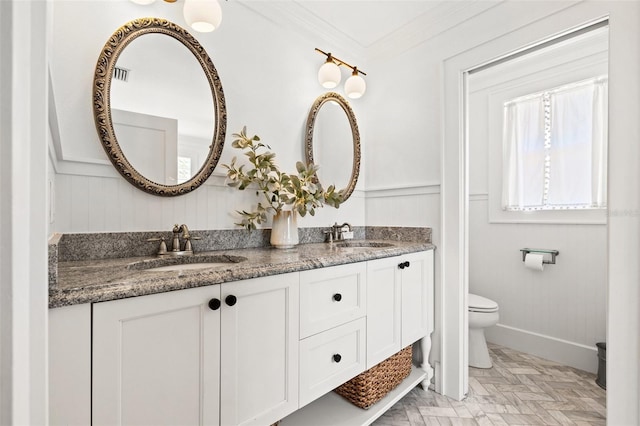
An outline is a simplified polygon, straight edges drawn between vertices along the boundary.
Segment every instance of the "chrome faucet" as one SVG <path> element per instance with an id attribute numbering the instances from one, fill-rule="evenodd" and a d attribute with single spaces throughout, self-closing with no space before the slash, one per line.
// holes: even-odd
<path id="1" fill-rule="evenodd" d="M 352 226 L 348 223 L 343 223 L 342 225 L 338 225 L 337 222 L 332 226 L 333 236 L 333 240 L 341 240 L 346 239 L 344 233 L 345 232 L 343 228 L 345 227 L 349 228 L 347 232 L 351 233 L 352 231 Z M 353 238 L 352 233 L 350 238 Z"/>

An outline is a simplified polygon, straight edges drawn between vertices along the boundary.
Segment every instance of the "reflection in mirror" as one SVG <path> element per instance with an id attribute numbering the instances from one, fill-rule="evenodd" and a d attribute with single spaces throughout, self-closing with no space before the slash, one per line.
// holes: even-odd
<path id="1" fill-rule="evenodd" d="M 327 183 L 331 182 L 338 188 L 347 188 L 350 179 L 353 161 L 352 134 L 349 122 L 345 112 L 335 100 L 331 99 L 318 111 L 313 131 L 314 149 L 314 157 L 315 163 L 322 166 L 317 172 L 319 181 Z"/>
<path id="2" fill-rule="evenodd" d="M 115 135 L 125 156 L 138 172 L 149 179 L 160 184 L 173 185 L 187 181 L 194 176 L 206 160 L 215 127 L 214 105 L 207 79 L 202 68 L 192 53 L 177 40 L 164 34 L 151 33 L 133 40 L 121 53 L 116 63 L 117 69 L 125 70 L 126 78 L 113 80 L 110 96 Z"/>
<path id="3" fill-rule="evenodd" d="M 338 94 L 331 92 L 317 98 L 308 116 L 306 132 L 306 161 L 314 163 L 320 167 L 317 173 L 318 177 L 323 186 L 335 185 L 336 189 L 343 191 L 343 202 L 353 193 L 358 178 L 360 165 L 360 140 L 358 128 L 355 116 L 347 101 Z"/>
<path id="4" fill-rule="evenodd" d="M 95 123 L 102 144 L 110 160 L 123 177 L 140 189 L 155 195 L 169 196 L 185 194 L 199 187 L 212 173 L 221 154 L 226 130 L 226 109 L 221 83 L 211 60 L 202 46 L 186 30 L 166 20 L 155 18 L 144 18 L 129 22 L 117 30 L 105 44 L 97 63 L 94 79 L 93 104 Z"/>

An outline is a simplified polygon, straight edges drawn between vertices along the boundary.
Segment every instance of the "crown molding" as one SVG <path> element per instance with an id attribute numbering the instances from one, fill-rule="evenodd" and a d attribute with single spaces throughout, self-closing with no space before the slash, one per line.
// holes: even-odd
<path id="1" fill-rule="evenodd" d="M 296 1 L 261 1 L 241 0 L 237 2 L 279 27 L 285 27 L 299 34 L 305 35 L 311 39 L 321 39 L 330 45 L 332 51 L 340 47 L 340 52 L 336 52 L 336 56 L 349 56 L 352 62 L 363 62 L 366 58 L 366 48 L 361 45 L 338 28 L 302 6 Z"/>
<path id="2" fill-rule="evenodd" d="M 504 2 L 506 0 L 475 0 L 459 1 L 439 0 L 439 4 L 423 14 L 418 16 L 400 28 L 389 33 L 381 35 L 380 39 L 369 46 L 364 46 L 324 19 L 303 6 L 297 1 L 263 1 L 239 0 L 239 4 L 260 15 L 277 26 L 284 26 L 297 33 L 303 34 L 312 39 L 322 39 L 334 50 L 339 47 L 340 51 L 337 56 L 348 55 L 354 61 L 361 63 L 372 60 L 382 60 L 391 59 L 463 22 Z"/>
<path id="3" fill-rule="evenodd" d="M 367 57 L 371 60 L 384 60 L 391 59 L 418 45 L 436 37 L 446 31 L 504 2 L 506 0 L 490 0 L 448 1 L 444 0 L 434 8 L 416 18 L 399 29 L 386 35 L 367 49 Z"/>

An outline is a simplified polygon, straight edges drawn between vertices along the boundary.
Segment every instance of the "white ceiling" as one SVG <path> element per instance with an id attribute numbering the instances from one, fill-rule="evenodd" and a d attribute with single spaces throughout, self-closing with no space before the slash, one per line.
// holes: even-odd
<path id="1" fill-rule="evenodd" d="M 388 1 L 296 1 L 300 6 L 316 16 L 319 21 L 328 28 L 334 29 L 357 43 L 363 48 L 368 48 L 403 27 L 408 23 L 417 19 L 422 15 L 435 9 L 444 0 L 420 1 Z"/>
<path id="2" fill-rule="evenodd" d="M 298 32 L 306 32 L 324 38 L 330 45 L 326 49 L 339 47 L 341 55 L 346 52 L 357 61 L 393 57 L 496 5 L 505 0 L 260 0 L 239 0 L 242 4 L 277 24 L 288 26 Z"/>

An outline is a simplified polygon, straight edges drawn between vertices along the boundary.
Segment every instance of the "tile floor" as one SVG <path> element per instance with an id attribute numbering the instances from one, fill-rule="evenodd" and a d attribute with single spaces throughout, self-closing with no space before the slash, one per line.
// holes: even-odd
<path id="1" fill-rule="evenodd" d="M 424 391 L 419 385 L 375 422 L 373 426 L 476 425 L 577 425 L 586 426 L 606 424 L 606 404 L 605 391 L 595 383 L 595 375 L 504 347 L 490 344 L 489 348 L 494 365 L 492 369 L 469 369 L 469 394 L 464 401 L 456 401 L 430 391 Z"/>

